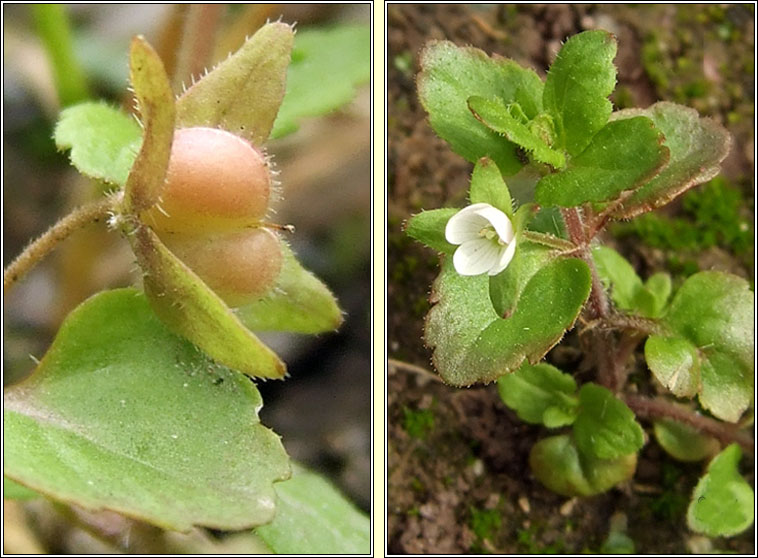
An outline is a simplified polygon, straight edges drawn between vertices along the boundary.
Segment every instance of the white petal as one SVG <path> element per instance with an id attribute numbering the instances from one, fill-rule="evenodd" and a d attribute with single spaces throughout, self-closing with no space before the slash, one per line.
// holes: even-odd
<path id="1" fill-rule="evenodd" d="M 499 253 L 499 260 L 496 266 L 489 270 L 488 275 L 496 275 L 505 270 L 511 261 L 515 253 L 516 245 L 516 240 L 515 238 Z"/>
<path id="2" fill-rule="evenodd" d="M 477 239 L 464 243 L 456 249 L 453 259 L 454 266 L 456 270 L 460 275 L 469 276 L 478 275 L 487 272 L 498 263 L 500 251 L 497 244 L 489 240 L 482 238 Z"/>
<path id="3" fill-rule="evenodd" d="M 513 239 L 514 235 L 513 227 L 511 221 L 503 212 L 496 208 L 487 204 L 475 204 L 468 207 L 485 206 L 477 208 L 476 213 L 488 221 L 494 228 L 500 239 L 507 243 L 508 243 Z"/>
<path id="4" fill-rule="evenodd" d="M 479 215 L 478 210 L 491 206 L 484 203 L 479 203 L 466 207 L 451 217 L 448 221 L 445 231 L 446 240 L 452 244 L 462 244 L 468 241 L 477 239 L 482 228 L 486 227 L 490 223 L 486 217 Z"/>

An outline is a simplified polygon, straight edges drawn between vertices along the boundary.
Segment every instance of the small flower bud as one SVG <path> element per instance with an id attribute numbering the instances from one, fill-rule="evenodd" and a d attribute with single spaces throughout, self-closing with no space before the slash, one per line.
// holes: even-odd
<path id="1" fill-rule="evenodd" d="M 270 230 L 263 228 L 254 228 L 236 232 L 195 235 L 181 234 L 163 234 L 161 238 L 165 245 L 194 272 L 232 308 L 257 300 L 273 286 L 280 273 L 283 259 L 279 238 Z"/>
<path id="2" fill-rule="evenodd" d="M 144 220 L 158 232 L 218 232 L 234 230 L 260 223 L 267 211 L 271 190 L 271 176 L 268 164 L 264 155 L 244 139 L 224 130 L 212 128 L 196 127 L 176 130 L 164 188 L 159 204 L 145 213 Z"/>

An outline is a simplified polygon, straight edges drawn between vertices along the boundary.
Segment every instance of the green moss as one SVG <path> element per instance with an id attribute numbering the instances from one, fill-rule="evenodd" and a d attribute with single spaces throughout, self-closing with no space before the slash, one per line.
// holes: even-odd
<path id="1" fill-rule="evenodd" d="M 482 545 L 482 541 L 486 539 L 490 541 L 494 541 L 502 523 L 501 513 L 497 508 L 488 510 L 480 510 L 471 505 L 470 510 L 469 526 L 477 537 L 477 541 L 472 545 L 471 550 L 475 553 L 480 553 L 487 552 L 486 548 Z"/>
<path id="2" fill-rule="evenodd" d="M 429 432 L 435 427 L 435 419 L 433 411 L 429 409 L 414 410 L 404 406 L 403 409 L 403 429 L 413 438 L 420 439 L 424 439 Z"/>
<path id="3" fill-rule="evenodd" d="M 648 213 L 628 223 L 618 224 L 611 229 L 616 236 L 636 236 L 647 245 L 667 252 L 667 264 L 672 271 L 686 275 L 699 271 L 692 256 L 712 247 L 718 246 L 733 253 L 747 265 L 752 258 L 753 246 L 753 225 L 744 214 L 749 205 L 740 190 L 733 186 L 724 177 L 717 177 L 704 186 L 689 192 L 682 198 L 682 208 L 686 216 L 673 218 L 654 213 Z"/>

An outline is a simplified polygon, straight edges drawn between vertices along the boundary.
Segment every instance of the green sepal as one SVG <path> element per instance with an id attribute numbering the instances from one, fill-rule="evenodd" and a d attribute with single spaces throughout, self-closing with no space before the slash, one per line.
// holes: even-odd
<path id="1" fill-rule="evenodd" d="M 285 92 L 286 75 L 293 43 L 294 32 L 292 26 L 279 22 L 273 22 L 263 26 L 236 52 L 191 86 L 176 101 L 178 127 L 192 127 L 203 126 L 223 129 L 246 139 L 256 146 L 261 146 L 269 137 Z"/>
<path id="2" fill-rule="evenodd" d="M 479 203 L 486 203 L 498 209 L 504 213 L 512 220 L 513 218 L 513 204 L 508 187 L 503 179 L 499 169 L 492 159 L 485 157 L 477 161 L 472 174 L 469 193 L 469 197 L 472 204 Z"/>
<path id="3" fill-rule="evenodd" d="M 448 242 L 445 237 L 445 230 L 447 223 L 451 217 L 457 213 L 461 209 L 451 208 L 443 208 L 428 211 L 424 211 L 411 217 L 408 221 L 406 227 L 406 233 L 412 238 L 441 253 L 452 254 L 455 250 L 458 247 Z"/>

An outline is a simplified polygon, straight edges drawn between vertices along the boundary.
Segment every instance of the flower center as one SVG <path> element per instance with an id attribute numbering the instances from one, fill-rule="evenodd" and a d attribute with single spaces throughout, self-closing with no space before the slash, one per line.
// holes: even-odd
<path id="1" fill-rule="evenodd" d="M 491 241 L 496 240 L 498 244 L 502 245 L 506 244 L 499 236 L 492 225 L 487 225 L 479 231 L 479 236 Z"/>

